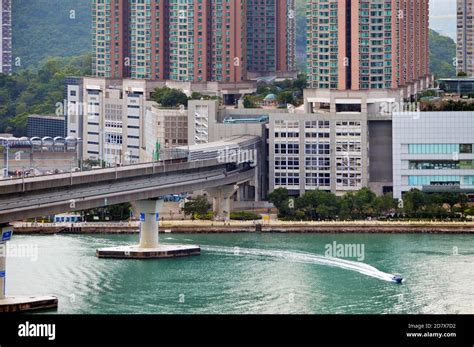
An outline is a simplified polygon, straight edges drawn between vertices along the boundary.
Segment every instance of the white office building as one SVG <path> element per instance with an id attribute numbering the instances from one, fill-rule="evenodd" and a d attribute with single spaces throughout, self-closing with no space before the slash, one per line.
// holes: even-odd
<path id="1" fill-rule="evenodd" d="M 144 155 L 146 147 L 144 134 L 146 114 L 152 107 L 153 102 L 149 101 L 150 92 L 145 81 L 136 80 L 113 80 L 98 78 L 67 78 L 66 83 L 67 95 L 66 100 L 67 132 L 69 136 L 76 136 L 83 139 L 82 160 L 99 160 L 108 165 L 138 163 Z"/>
<path id="2" fill-rule="evenodd" d="M 136 163 L 150 160 L 157 145 L 163 148 L 186 145 L 188 136 L 186 113 L 182 114 L 176 111 L 153 108 L 157 104 L 151 100 L 151 96 L 155 89 L 165 87 L 180 89 L 189 96 L 194 91 L 207 95 L 225 98 L 231 94 L 244 94 L 253 92 L 254 82 L 249 82 L 244 86 L 251 89 L 239 89 L 235 86 L 211 82 L 196 83 L 190 82 L 156 81 L 137 79 L 116 79 L 96 77 L 68 77 L 65 82 L 67 95 L 64 104 L 64 114 L 67 118 L 67 135 L 83 138 L 82 160 L 99 160 L 109 165 Z M 205 109 L 198 111 L 204 116 Z M 203 140 L 208 140 L 204 135 Z M 240 83 L 238 88 L 243 87 Z"/>
<path id="3" fill-rule="evenodd" d="M 293 112 L 283 109 L 220 109 L 215 101 L 192 101 L 189 110 L 189 144 L 196 144 L 219 140 L 230 136 L 248 134 L 260 136 L 264 141 L 264 158 L 268 158 L 261 169 L 263 174 L 261 186 L 269 187 L 262 196 L 278 188 L 287 188 L 292 195 L 303 195 L 306 191 L 318 189 L 330 191 L 339 194 L 360 189 L 367 186 L 369 178 L 368 167 L 368 127 L 367 114 L 363 112 Z"/>
<path id="4" fill-rule="evenodd" d="M 474 193 L 474 112 L 421 112 L 417 113 L 394 113 L 393 118 L 393 168 L 394 198 L 401 198 L 403 193 L 414 188 L 429 192 L 442 191 L 452 191 L 470 193 Z"/>
<path id="5" fill-rule="evenodd" d="M 366 116 L 359 114 L 332 115 L 300 113 L 292 114 L 275 114 L 270 117 L 269 126 L 269 163 L 274 163 L 269 168 L 269 185 L 270 191 L 279 188 L 286 188 L 294 195 L 302 195 L 307 191 L 316 189 L 330 191 L 337 194 L 360 189 L 368 184 L 367 155 L 367 121 Z"/>
<path id="6" fill-rule="evenodd" d="M 186 109 L 166 108 L 160 108 L 155 105 L 147 107 L 144 124 L 145 124 L 145 154 L 141 159 L 148 162 L 161 159 L 160 155 L 164 152 L 180 146 L 187 145 L 188 141 L 188 112 Z"/>

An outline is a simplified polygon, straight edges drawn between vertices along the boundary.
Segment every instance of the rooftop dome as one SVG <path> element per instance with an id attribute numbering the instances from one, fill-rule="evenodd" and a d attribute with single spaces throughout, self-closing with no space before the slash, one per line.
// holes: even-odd
<path id="1" fill-rule="evenodd" d="M 264 100 L 269 101 L 277 100 L 276 99 L 276 95 L 274 94 L 268 94 L 264 99 Z"/>

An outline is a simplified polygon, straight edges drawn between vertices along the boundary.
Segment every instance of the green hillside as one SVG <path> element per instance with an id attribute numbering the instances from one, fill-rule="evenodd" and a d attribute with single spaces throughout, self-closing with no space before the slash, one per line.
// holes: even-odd
<path id="1" fill-rule="evenodd" d="M 22 69 L 11 75 L 0 74 L 0 133 L 12 133 L 17 136 L 26 136 L 26 130 L 27 116 L 31 114 L 46 114 L 55 113 L 57 106 L 57 102 L 62 103 L 64 98 L 65 89 L 64 82 L 66 76 L 77 75 L 85 75 L 91 73 L 91 62 L 90 55 L 77 56 L 64 58 L 53 57 L 43 60 L 37 70 L 26 69 Z"/>
<path id="2" fill-rule="evenodd" d="M 295 3 L 296 7 L 296 15 L 297 13 L 296 20 L 296 47 L 298 52 L 305 52 L 306 42 L 306 5 L 305 1 L 299 0 Z"/>
<path id="3" fill-rule="evenodd" d="M 37 67 L 37 63 L 46 58 L 52 56 L 67 57 L 80 55 L 91 52 L 91 25 L 90 0 L 13 0 L 12 5 L 12 40 L 14 65 L 16 61 L 21 64 L 20 68 L 28 67 Z"/>
<path id="4" fill-rule="evenodd" d="M 454 64 L 454 59 L 456 56 L 456 43 L 449 37 L 440 35 L 440 34 L 433 30 L 430 30 L 429 40 L 430 58 L 430 71 L 437 77 L 454 77 L 456 74 L 456 70 Z"/>

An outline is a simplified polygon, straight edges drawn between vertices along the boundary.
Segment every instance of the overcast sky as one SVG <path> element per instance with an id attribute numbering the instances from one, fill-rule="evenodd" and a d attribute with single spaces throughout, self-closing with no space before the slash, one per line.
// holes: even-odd
<path id="1" fill-rule="evenodd" d="M 456 0 L 430 0 L 430 27 L 444 35 L 452 37 L 454 40 L 456 37 Z"/>
<path id="2" fill-rule="evenodd" d="M 456 16 L 456 0 L 430 0 L 430 4 L 431 14 L 434 16 L 441 16 L 445 15 Z"/>

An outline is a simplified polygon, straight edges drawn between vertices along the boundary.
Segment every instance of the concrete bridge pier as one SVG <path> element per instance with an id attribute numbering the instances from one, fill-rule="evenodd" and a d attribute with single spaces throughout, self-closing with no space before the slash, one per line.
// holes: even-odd
<path id="1" fill-rule="evenodd" d="M 223 220 L 230 220 L 231 204 L 231 199 L 239 188 L 237 184 L 235 185 L 227 185 L 219 187 L 206 189 L 207 191 L 213 199 L 213 210 L 216 218 Z"/>
<path id="2" fill-rule="evenodd" d="M 52 309 L 56 309 L 58 305 L 58 301 L 57 297 L 51 296 L 39 296 L 17 297 L 6 297 L 6 270 L 7 242 L 11 239 L 13 232 L 13 227 L 8 225 L 0 225 L 0 312 L 24 312 L 36 310 Z"/>
<path id="3" fill-rule="evenodd" d="M 6 242 L 2 242 L 1 244 L 0 242 L 0 301 L 4 299 L 5 299 L 6 279 Z"/>
<path id="4" fill-rule="evenodd" d="M 165 202 L 161 199 L 148 199 L 134 202 L 140 216 L 140 236 L 138 245 L 125 246 L 97 249 L 96 253 L 97 257 L 102 258 L 131 259 L 140 259 L 169 258 L 196 255 L 200 255 L 200 246 L 194 245 L 159 244 L 159 214 Z"/>
<path id="5" fill-rule="evenodd" d="M 158 247 L 159 241 L 159 214 L 164 204 L 163 200 L 151 200 L 143 200 L 135 202 L 135 204 L 140 214 L 140 235 L 139 248 L 154 248 Z"/>

